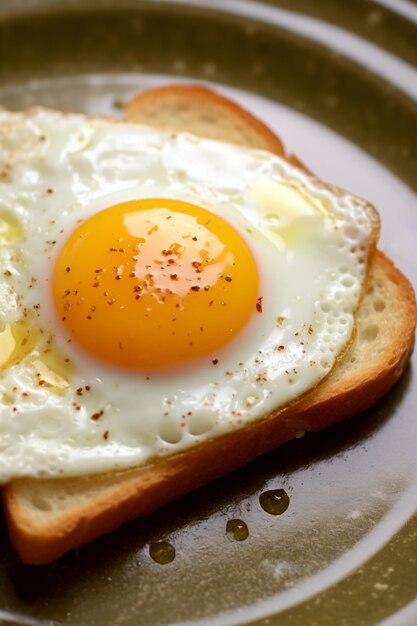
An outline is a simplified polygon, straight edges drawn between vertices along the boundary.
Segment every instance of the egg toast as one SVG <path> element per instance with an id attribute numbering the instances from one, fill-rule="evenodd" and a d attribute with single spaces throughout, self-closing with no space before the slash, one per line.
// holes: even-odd
<path id="1" fill-rule="evenodd" d="M 11 539 L 22 559 L 29 563 L 45 563 L 114 529 L 126 521 L 144 515 L 217 477 L 233 470 L 254 458 L 303 433 L 320 429 L 365 410 L 383 395 L 396 381 L 405 369 L 413 348 L 416 319 L 416 307 L 413 289 L 408 281 L 380 251 L 375 250 L 370 259 L 366 289 L 356 315 L 356 332 L 351 344 L 329 376 L 316 387 L 294 402 L 240 429 L 195 446 L 188 450 L 130 470 L 76 478 L 15 480 L 3 488 L 3 501 Z M 126 105 L 126 113 L 129 120 L 175 130 L 187 130 L 196 134 L 271 151 L 303 168 L 295 156 L 286 157 L 281 141 L 264 125 L 234 103 L 204 87 L 180 85 L 154 89 L 139 95 Z"/>

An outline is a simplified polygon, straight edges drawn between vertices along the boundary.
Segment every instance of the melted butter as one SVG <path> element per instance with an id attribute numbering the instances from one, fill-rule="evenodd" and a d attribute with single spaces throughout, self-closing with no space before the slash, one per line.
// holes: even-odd
<path id="1" fill-rule="evenodd" d="M 3 368 L 7 366 L 12 365 L 20 361 L 31 352 L 40 335 L 39 331 L 32 331 L 30 327 L 25 321 L 21 320 L 12 325 L 6 324 L 4 329 L 0 334 L 0 367 Z"/>
<path id="2" fill-rule="evenodd" d="M 16 346 L 16 341 L 12 333 L 10 325 L 6 324 L 5 328 L 0 334 L 0 368 L 6 365 L 12 356 L 15 350 Z"/>
<path id="3" fill-rule="evenodd" d="M 42 386 L 51 387 L 57 390 L 62 391 L 67 389 L 69 385 L 68 381 L 52 370 L 47 366 L 45 362 L 39 359 L 35 359 L 33 362 L 34 369 L 35 367 L 36 376 L 39 380 L 39 384 Z"/>
<path id="4" fill-rule="evenodd" d="M 288 508 L 289 504 L 289 497 L 287 493 L 284 489 L 276 489 L 272 490 L 268 490 L 262 493 L 259 498 L 260 504 L 264 511 L 272 515 L 280 515 L 284 513 Z"/>
<path id="5" fill-rule="evenodd" d="M 18 240 L 22 237 L 23 231 L 22 227 L 18 219 L 14 216 L 6 211 L 0 211 L 0 245 L 6 245 Z"/>
<path id="6" fill-rule="evenodd" d="M 35 374 L 41 384 L 59 392 L 65 391 L 69 385 L 68 381 L 73 372 L 73 366 L 69 359 L 62 354 L 56 347 L 51 337 L 46 337 L 40 328 L 28 317 L 11 325 L 6 324 L 0 334 L 0 368 L 4 368 L 26 360 L 35 370 Z"/>
<path id="7" fill-rule="evenodd" d="M 176 554 L 175 547 L 170 543 L 166 541 L 160 541 L 151 544 L 149 548 L 149 552 L 150 556 L 153 560 L 159 564 L 167 564 L 171 562 L 175 559 Z"/>
<path id="8" fill-rule="evenodd" d="M 316 228 L 318 233 L 322 233 L 323 227 L 329 227 L 333 222 L 325 201 L 309 195 L 303 188 L 292 184 L 286 184 L 273 181 L 261 181 L 249 191 L 249 198 L 255 202 L 257 212 L 260 217 L 259 228 L 274 244 L 281 251 L 285 251 L 289 247 L 294 247 L 302 244 L 302 234 Z"/>

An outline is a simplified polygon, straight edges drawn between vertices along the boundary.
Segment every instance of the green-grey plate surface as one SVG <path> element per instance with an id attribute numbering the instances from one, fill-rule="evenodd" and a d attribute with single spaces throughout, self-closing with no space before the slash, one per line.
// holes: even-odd
<path id="1" fill-rule="evenodd" d="M 8 542 L 5 526 L 1 521 L 0 578 L 0 622 L 24 624 L 143 625 L 182 623 L 238 624 L 250 621 L 288 626 L 369 626 L 397 613 L 395 625 L 417 625 L 417 604 L 405 607 L 417 597 L 417 383 L 414 362 L 390 394 L 367 413 L 326 431 L 295 441 L 144 519 L 138 520 L 48 566 L 33 567 L 22 565 Z M 412 4 L 408 16 L 397 14 L 377 2 L 293 1 L 257 3 L 234 0 L 215 2 L 97 1 L 88 3 L 29 0 L 23 3 L 4 1 L 0 4 L 0 104 L 11 109 L 38 103 L 66 110 L 120 114 L 119 104 L 141 89 L 175 80 L 205 80 L 241 102 L 272 126 L 295 152 L 322 178 L 366 197 L 380 209 L 383 225 L 381 247 L 416 284 L 415 248 L 417 241 L 415 103 L 417 80 L 411 66 L 416 63 Z M 291 499 L 287 511 L 279 516 L 268 515 L 260 506 L 259 495 L 267 489 L 285 489 Z M 149 557 L 149 545 L 163 539 L 176 546 L 176 559 L 161 566 Z M 225 531 L 228 519 L 244 519 L 250 532 L 246 541 L 237 541 Z"/>

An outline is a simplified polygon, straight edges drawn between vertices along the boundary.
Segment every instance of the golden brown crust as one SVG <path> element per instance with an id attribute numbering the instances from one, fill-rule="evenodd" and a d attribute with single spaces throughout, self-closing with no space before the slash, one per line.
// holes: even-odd
<path id="1" fill-rule="evenodd" d="M 185 130 L 202 136 L 201 128 L 205 129 L 205 136 L 226 140 L 248 146 L 268 150 L 280 156 L 284 156 L 284 150 L 282 142 L 264 123 L 234 102 L 207 87 L 201 85 L 181 84 L 174 84 L 148 90 L 139 94 L 126 104 L 125 111 L 129 120 L 171 129 L 175 131 Z M 227 122 L 231 126 L 230 131 L 234 134 L 232 139 L 225 137 L 227 133 Z M 185 129 L 182 114 L 187 115 L 187 124 Z M 191 115 L 191 111 L 198 114 L 194 121 Z M 154 118 L 154 110 L 158 107 L 158 116 Z M 165 107 L 167 120 L 165 124 L 163 113 Z M 222 119 L 222 124 L 220 128 L 216 121 Z M 185 109 L 188 103 L 189 109 Z"/>
<path id="2" fill-rule="evenodd" d="M 32 479 L 15 481 L 3 489 L 3 498 L 11 539 L 23 560 L 30 563 L 45 563 L 114 529 L 126 521 L 146 514 L 217 477 L 227 473 L 306 431 L 315 431 L 365 410 L 390 389 L 404 370 L 413 347 L 416 318 L 416 305 L 413 289 L 407 280 L 381 252 L 376 251 L 370 261 L 368 290 L 357 313 L 357 335 L 335 371 L 318 386 L 290 406 L 238 430 L 153 464 L 119 473 L 71 479 L 39 480 Z M 173 94 L 182 99 L 188 93 L 195 104 L 199 97 L 212 103 L 214 111 L 223 111 L 222 115 L 236 116 L 265 138 L 271 131 L 238 106 L 204 87 L 170 86 L 138 95 L 126 108 L 134 118 L 140 108 L 155 103 L 155 97 L 164 99 Z M 375 327 L 372 305 L 382 300 L 373 300 L 372 291 L 379 283 L 384 285 L 388 306 L 397 308 L 396 324 L 392 324 L 392 316 L 385 316 L 388 327 L 379 330 L 387 340 L 378 342 L 378 353 L 373 355 L 359 348 L 362 335 Z M 33 496 L 40 501 L 47 496 L 74 491 L 85 496 L 68 507 L 54 508 L 50 515 L 35 515 L 28 504 Z M 274 151 L 283 156 L 282 143 L 277 140 Z M 296 157 L 291 156 L 287 160 L 307 170 Z M 358 362 L 348 367 L 354 357 Z"/>

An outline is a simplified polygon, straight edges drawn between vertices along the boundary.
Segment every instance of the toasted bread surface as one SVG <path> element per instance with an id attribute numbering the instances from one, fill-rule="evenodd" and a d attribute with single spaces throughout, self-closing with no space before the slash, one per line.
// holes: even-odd
<path id="1" fill-rule="evenodd" d="M 162 129 L 177 131 L 187 131 L 203 137 L 216 139 L 249 147 L 264 149 L 284 157 L 284 149 L 281 141 L 266 125 L 238 105 L 205 86 L 188 84 L 182 85 L 175 84 L 148 90 L 139 94 L 128 103 L 125 108 L 126 114 L 129 120 L 156 126 Z"/>
<path id="2" fill-rule="evenodd" d="M 367 289 L 357 313 L 357 330 L 353 342 L 336 367 L 321 384 L 294 403 L 244 427 L 178 454 L 123 472 L 77 478 L 40 480 L 24 479 L 13 482 L 2 489 L 6 515 L 12 541 L 23 560 L 30 563 L 45 563 L 117 527 L 125 521 L 147 514 L 187 492 L 239 467 L 259 455 L 307 431 L 318 430 L 364 410 L 376 401 L 394 384 L 405 368 L 413 347 L 416 312 L 414 293 L 408 281 L 381 252 L 375 251 L 370 261 Z M 242 143 L 242 126 L 246 124 L 248 136 L 255 127 L 260 134 L 258 145 L 248 142 L 250 146 L 283 151 L 281 142 L 276 138 L 275 149 L 266 148 L 264 125 L 234 104 L 204 88 L 178 86 L 158 89 L 141 94 L 126 106 L 128 115 L 135 120 L 180 130 L 199 131 L 204 136 L 207 123 L 217 129 L 218 137 Z M 198 119 L 203 107 L 209 122 L 199 124 Z M 175 114 L 180 103 L 184 110 L 184 118 Z M 230 137 L 225 128 L 233 129 L 233 116 L 236 126 Z M 175 116 L 175 126 L 169 123 Z"/>

